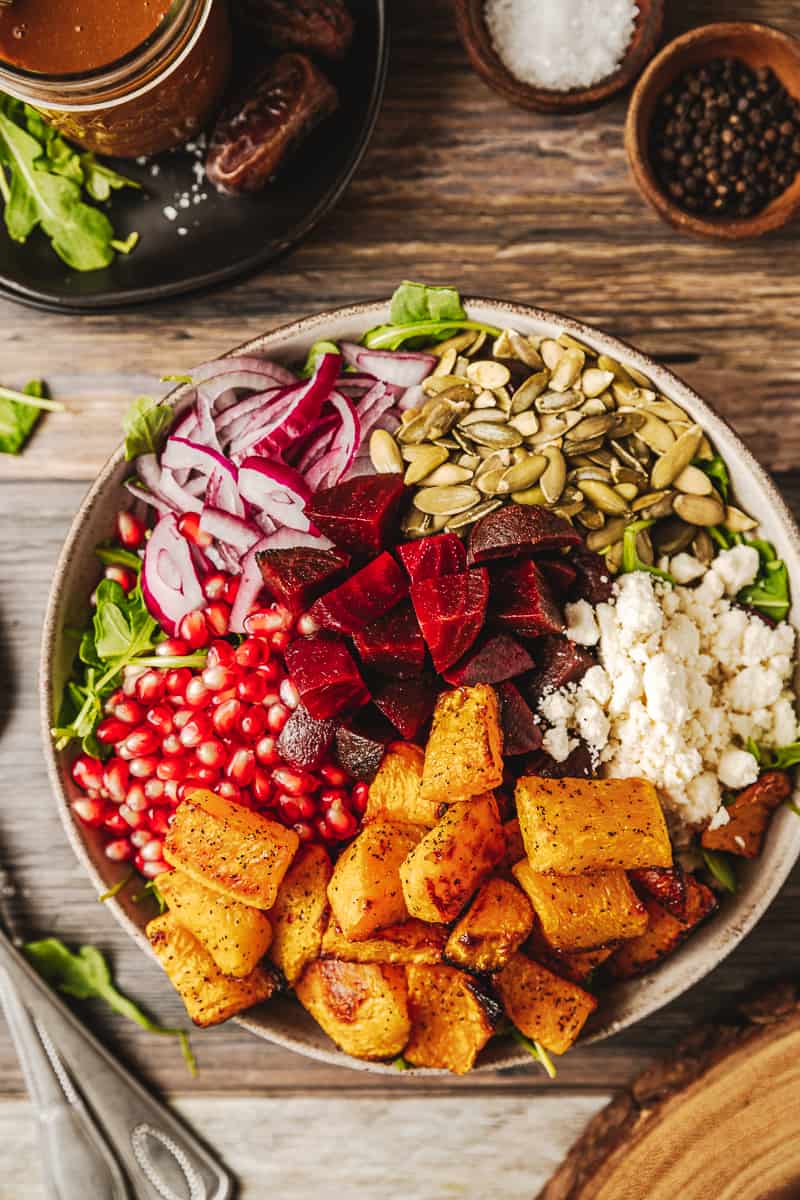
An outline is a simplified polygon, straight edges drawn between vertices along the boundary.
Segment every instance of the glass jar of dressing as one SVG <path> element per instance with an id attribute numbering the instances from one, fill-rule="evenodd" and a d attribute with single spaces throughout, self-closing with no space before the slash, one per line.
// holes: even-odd
<path id="1" fill-rule="evenodd" d="M 14 0 L 10 6 L 0 6 L 0 89 L 38 108 L 68 138 L 93 152 L 127 158 L 155 154 L 197 135 L 217 107 L 229 76 L 231 51 L 230 30 L 224 0 Z"/>

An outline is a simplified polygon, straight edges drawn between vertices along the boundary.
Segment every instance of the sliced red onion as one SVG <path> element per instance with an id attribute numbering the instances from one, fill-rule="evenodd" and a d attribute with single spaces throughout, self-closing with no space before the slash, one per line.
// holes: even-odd
<path id="1" fill-rule="evenodd" d="M 265 537 L 259 540 L 248 552 L 242 561 L 242 570 L 237 593 L 231 611 L 229 622 L 229 630 L 234 633 L 245 633 L 244 621 L 255 604 L 264 585 L 262 574 L 255 556 L 260 550 L 268 548 L 269 539 Z"/>
<path id="2" fill-rule="evenodd" d="M 237 478 L 231 471 L 227 471 L 221 468 L 214 468 L 208 480 L 205 495 L 205 502 L 207 506 L 220 509 L 237 516 L 243 517 L 245 511 L 244 504 L 238 492 Z"/>
<path id="3" fill-rule="evenodd" d="M 400 411 L 405 411 L 411 408 L 421 407 L 428 399 L 420 384 L 407 388 L 397 400 L 397 406 Z"/>
<path id="4" fill-rule="evenodd" d="M 221 451 L 209 446 L 172 435 L 168 439 L 161 456 L 161 466 L 173 469 L 181 469 L 186 468 L 196 470 L 207 477 L 215 470 L 222 470 L 228 472 L 236 480 L 236 468 Z"/>
<path id="5" fill-rule="evenodd" d="M 161 469 L 154 454 L 140 455 L 136 461 L 137 471 L 141 480 L 154 496 L 174 512 L 182 513 L 190 511 L 199 513 L 203 503 L 183 488 L 174 477 L 170 469 Z"/>
<path id="6" fill-rule="evenodd" d="M 360 425 L 362 443 L 365 442 L 370 432 L 376 427 L 383 416 L 394 407 L 395 399 L 390 389 L 385 384 L 379 383 L 362 398 L 356 409 Z"/>
<path id="7" fill-rule="evenodd" d="M 330 549 L 333 545 L 332 541 L 323 535 L 316 535 L 288 529 L 278 529 L 275 533 L 267 536 L 259 549 L 287 549 L 297 547 L 309 547 L 317 549 Z"/>
<path id="8" fill-rule="evenodd" d="M 202 364 L 191 371 L 192 383 L 196 385 L 213 379 L 246 373 L 261 377 L 259 382 L 252 384 L 228 383 L 227 387 L 251 387 L 255 390 L 263 390 L 263 377 L 271 378 L 279 385 L 286 385 L 296 382 L 296 376 L 292 371 L 280 364 L 252 355 L 240 355 L 218 359 Z"/>
<path id="9" fill-rule="evenodd" d="M 154 507 L 160 517 L 170 513 L 174 511 L 172 506 L 146 488 L 138 478 L 132 478 L 125 481 L 124 486 L 136 499 L 146 505 Z"/>
<path id="10" fill-rule="evenodd" d="M 334 485 L 344 477 L 353 461 L 359 446 L 361 437 L 358 416 L 352 404 L 346 397 L 334 392 L 329 399 L 341 417 L 341 425 L 334 435 L 329 449 L 306 471 L 305 476 L 308 486 L 313 490 Z"/>
<path id="11" fill-rule="evenodd" d="M 323 405 L 330 395 L 341 365 L 341 355 L 328 353 L 321 356 L 314 374 L 306 384 L 293 392 L 291 404 L 287 412 L 275 419 L 265 432 L 264 443 L 271 446 L 275 453 L 281 453 L 314 422 L 318 420 Z"/>
<path id="12" fill-rule="evenodd" d="M 200 522 L 200 529 L 220 541 L 224 542 L 245 554 L 263 535 L 257 527 L 243 519 L 228 512 L 206 506 L 201 513 Z"/>
<path id="13" fill-rule="evenodd" d="M 238 398 L 234 404 L 218 413 L 215 419 L 215 424 L 218 435 L 222 436 L 225 431 L 228 437 L 236 436 L 237 430 L 230 427 L 236 426 L 242 418 L 257 410 L 261 409 L 279 396 L 286 396 L 287 388 L 272 388 L 263 390 L 242 398 Z"/>
<path id="14" fill-rule="evenodd" d="M 431 373 L 437 362 L 436 357 L 430 354 L 395 351 L 367 350 L 362 348 L 355 363 L 356 367 L 373 374 L 379 380 L 405 389 L 420 384 Z"/>
<path id="15" fill-rule="evenodd" d="M 347 341 L 339 341 L 339 345 L 343 359 L 348 366 L 357 370 L 359 367 L 358 357 L 364 351 L 364 347 L 358 343 Z"/>
<path id="16" fill-rule="evenodd" d="M 204 596 L 187 542 L 179 532 L 175 515 L 170 513 L 161 518 L 156 525 L 146 546 L 141 577 L 143 594 L 148 610 L 169 634 L 173 634 L 184 615 L 204 605 Z"/>
<path id="17" fill-rule="evenodd" d="M 248 457 L 240 466 L 238 478 L 239 494 L 248 503 L 261 513 L 267 515 L 278 525 L 305 532 L 310 529 L 310 522 L 304 511 L 304 506 L 311 496 L 311 490 L 302 474 L 286 464 L 257 457 Z"/>

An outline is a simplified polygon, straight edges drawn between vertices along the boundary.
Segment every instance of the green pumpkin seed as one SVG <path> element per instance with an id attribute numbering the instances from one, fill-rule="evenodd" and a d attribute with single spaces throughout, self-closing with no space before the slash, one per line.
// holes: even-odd
<path id="1" fill-rule="evenodd" d="M 454 463 L 446 462 L 433 471 L 420 482 L 420 486 L 424 487 L 439 486 L 450 486 L 469 482 L 473 479 L 474 472 L 459 466 Z"/>
<path id="2" fill-rule="evenodd" d="M 511 428 L 515 429 L 524 437 L 532 436 L 538 431 L 540 423 L 537 414 L 532 410 L 526 410 L 509 419 L 508 424 Z"/>
<path id="3" fill-rule="evenodd" d="M 603 436 L 614 426 L 615 416 L 604 411 L 602 414 L 591 415 L 583 418 L 569 431 L 569 441 L 582 441 L 591 440 L 599 436 Z"/>
<path id="4" fill-rule="evenodd" d="M 416 484 L 427 477 L 430 473 L 446 462 L 449 456 L 448 451 L 444 448 L 428 444 L 416 448 L 416 452 L 405 473 L 404 482 L 408 485 Z"/>
<path id="5" fill-rule="evenodd" d="M 616 439 L 628 437 L 633 433 L 637 433 L 647 423 L 647 416 L 638 410 L 617 411 L 613 416 L 613 423 L 610 434 Z"/>
<path id="6" fill-rule="evenodd" d="M 480 331 L 475 338 L 472 344 L 464 352 L 468 357 L 472 358 L 482 349 L 487 337 L 486 331 Z"/>
<path id="7" fill-rule="evenodd" d="M 564 392 L 571 388 L 578 379 L 584 366 L 586 356 L 582 350 L 574 349 L 567 349 L 563 353 L 552 373 L 550 381 L 550 388 L 557 392 Z"/>
<path id="8" fill-rule="evenodd" d="M 650 449 L 659 455 L 663 455 L 671 448 L 675 441 L 675 435 L 667 424 L 656 417 L 646 415 L 645 421 L 636 432 L 638 438 Z"/>
<path id="9" fill-rule="evenodd" d="M 736 533 L 742 533 L 750 531 L 757 526 L 758 522 L 737 508 L 732 506 L 727 506 L 725 510 L 724 526 L 728 531 Z"/>
<path id="10" fill-rule="evenodd" d="M 607 521 L 601 531 L 593 532 L 588 535 L 586 539 L 587 548 L 595 552 L 599 552 L 616 543 L 621 542 L 627 522 L 624 518 L 614 518 Z"/>
<path id="11" fill-rule="evenodd" d="M 593 356 L 594 352 L 588 347 L 565 332 L 561 332 L 558 337 L 558 343 L 566 349 L 578 351 L 584 354 L 584 356 Z"/>
<path id="12" fill-rule="evenodd" d="M 548 504 L 556 504 L 561 496 L 565 486 L 567 469 L 564 457 L 560 450 L 554 447 L 546 447 L 542 452 L 547 461 L 547 465 L 540 478 L 539 485 Z"/>
<path id="13" fill-rule="evenodd" d="M 658 519 L 669 516 L 674 510 L 675 493 L 669 490 L 658 492 L 650 492 L 637 498 L 631 505 L 631 509 L 643 519 Z"/>
<path id="14" fill-rule="evenodd" d="M 613 488 L 606 483 L 595 480 L 582 480 L 580 486 L 581 490 L 586 498 L 596 508 L 609 515 L 621 515 L 628 511 L 628 505 L 624 498 L 617 493 Z"/>
<path id="15" fill-rule="evenodd" d="M 651 484 L 654 489 L 659 490 L 669 486 L 692 461 L 703 434 L 700 425 L 693 425 L 680 435 L 655 462 L 651 475 Z M 648 417 L 647 422 L 639 432 L 639 436 L 646 440 L 646 433 L 652 434 L 652 422 L 657 421 L 661 424 L 658 418 Z"/>
<path id="16" fill-rule="evenodd" d="M 586 508 L 576 515 L 576 519 L 580 525 L 588 530 L 595 531 L 602 529 L 605 524 L 605 517 L 603 513 L 595 509 Z"/>
<path id="17" fill-rule="evenodd" d="M 550 377 L 550 371 L 544 369 L 531 375 L 512 395 L 510 411 L 515 415 L 530 408 L 548 386 Z"/>
<path id="18" fill-rule="evenodd" d="M 377 473 L 402 473 L 404 469 L 403 459 L 398 446 L 394 439 L 388 431 L 376 429 L 371 433 L 369 445 L 370 458 Z"/>
<path id="19" fill-rule="evenodd" d="M 583 397 L 576 391 L 568 390 L 562 393 L 549 391 L 539 396 L 534 402 L 537 412 L 543 415 L 556 415 L 579 407 L 583 402 Z"/>
<path id="20" fill-rule="evenodd" d="M 456 459 L 457 465 L 468 469 L 474 472 L 480 467 L 482 461 L 478 455 L 462 453 Z"/>
<path id="21" fill-rule="evenodd" d="M 680 494 L 675 497 L 674 504 L 674 511 L 683 520 L 689 524 L 705 527 L 709 527 L 722 523 L 725 518 L 725 507 L 718 497 L 713 495 L 703 496 L 696 496 Z"/>
<path id="22" fill-rule="evenodd" d="M 548 458 L 544 455 L 535 454 L 507 468 L 500 480 L 496 491 L 502 494 L 523 491 L 531 487 L 538 482 L 548 465 Z"/>
<path id="23" fill-rule="evenodd" d="M 494 496 L 501 492 L 501 485 L 506 469 L 501 466 L 496 466 L 475 477 L 474 483 L 481 493 L 485 495 Z"/>
<path id="24" fill-rule="evenodd" d="M 677 490 L 688 494 L 701 495 L 712 494 L 712 484 L 708 475 L 697 467 L 690 465 L 683 469 L 673 482 Z"/>
<path id="25" fill-rule="evenodd" d="M 407 423 L 403 424 L 397 432 L 397 440 L 403 444 L 408 445 L 417 445 L 423 442 L 427 436 L 426 431 L 426 419 L 420 413 L 411 418 Z"/>
<path id="26" fill-rule="evenodd" d="M 543 359 L 531 342 L 514 330 L 508 330 L 507 333 L 509 346 L 513 356 L 532 368 L 537 369 L 543 367 Z M 498 355 L 495 350 L 495 357 L 504 357 Z"/>
<path id="27" fill-rule="evenodd" d="M 430 515 L 423 513 L 413 506 L 404 517 L 401 523 L 401 530 L 409 537 L 421 537 L 426 535 L 430 531 L 432 524 L 432 519 Z"/>
<path id="28" fill-rule="evenodd" d="M 474 487 L 466 485 L 421 488 L 414 496 L 414 504 L 421 512 L 429 514 L 434 517 L 456 515 L 467 510 L 479 502 L 481 498 L 480 492 Z"/>
<path id="29" fill-rule="evenodd" d="M 454 531 L 467 526 L 496 510 L 503 502 L 499 500 L 486 500 L 466 511 L 450 518 L 445 527 L 448 531 Z"/>
<path id="30" fill-rule="evenodd" d="M 657 549 L 659 554 L 673 555 L 686 549 L 692 541 L 697 531 L 695 527 L 684 522 L 677 518 L 670 518 L 652 527 L 652 539 Z"/>
<path id="31" fill-rule="evenodd" d="M 538 351 L 548 369 L 554 370 L 560 361 L 566 350 L 554 339 L 546 338 L 539 344 Z"/>
<path id="32" fill-rule="evenodd" d="M 614 490 L 629 504 L 638 497 L 639 489 L 635 483 L 616 483 Z"/>
<path id="33" fill-rule="evenodd" d="M 653 565 L 655 558 L 653 545 L 649 534 L 647 530 L 642 530 L 636 535 L 635 544 L 636 552 L 640 560 L 647 565 Z"/>
<path id="34" fill-rule="evenodd" d="M 463 430 L 468 429 L 471 425 L 482 422 L 496 423 L 504 425 L 507 424 L 507 416 L 498 408 L 488 408 L 474 409 L 459 420 L 458 424 L 459 428 Z"/>
<path id="35" fill-rule="evenodd" d="M 442 394 L 453 388 L 463 388 L 468 387 L 467 377 L 455 374 L 439 375 L 431 374 L 422 383 L 422 389 L 425 394 L 432 397 Z M 470 395 L 474 394 L 470 388 Z"/>
<path id="36" fill-rule="evenodd" d="M 714 544 L 708 532 L 704 529 L 699 529 L 692 540 L 692 552 L 694 556 L 705 565 L 710 565 L 714 555 Z"/>
<path id="37" fill-rule="evenodd" d="M 467 368 L 467 377 L 469 381 L 482 389 L 492 390 L 504 386 L 510 379 L 510 370 L 505 364 L 489 359 L 472 361 Z"/>
<path id="38" fill-rule="evenodd" d="M 598 397 L 607 390 L 614 380 L 613 372 L 601 370 L 597 367 L 589 367 L 583 371 L 581 378 L 581 388 L 586 397 Z"/>
<path id="39" fill-rule="evenodd" d="M 483 390 L 476 398 L 473 405 L 473 410 L 490 410 L 497 407 L 497 399 L 494 393 L 489 390 Z"/>
<path id="40" fill-rule="evenodd" d="M 472 331 L 468 331 L 464 333 L 456 335 L 441 342 L 431 348 L 428 352 L 440 357 L 452 349 L 458 354 L 470 347 L 476 340 L 477 335 Z"/>
<path id="41" fill-rule="evenodd" d="M 487 422 L 477 422 L 464 431 L 471 440 L 485 446 L 500 448 L 509 448 L 520 445 L 523 439 L 522 434 L 506 425 L 494 424 Z"/>
<path id="42" fill-rule="evenodd" d="M 511 498 L 515 503 L 534 506 L 544 506 L 546 502 L 544 494 L 539 486 L 535 486 L 518 492 L 512 493 Z"/>

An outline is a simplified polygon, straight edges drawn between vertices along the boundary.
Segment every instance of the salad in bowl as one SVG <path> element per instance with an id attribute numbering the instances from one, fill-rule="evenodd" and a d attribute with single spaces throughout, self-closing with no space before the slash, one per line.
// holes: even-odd
<path id="1" fill-rule="evenodd" d="M 790 576 L 797 555 L 796 530 L 771 484 L 722 422 L 668 372 L 612 339 L 554 315 L 482 301 L 464 305 L 453 289 L 403 283 L 390 303 L 319 316 L 195 370 L 163 405 L 139 401 L 127 419 L 125 452 L 107 467 L 65 549 L 48 623 L 44 658 L 58 713 L 47 712 L 53 766 L 76 840 L 99 878 L 144 876 L 162 911 L 155 916 L 120 896 L 125 920 L 149 945 L 201 1027 L 241 1014 L 249 1026 L 307 1052 L 367 1063 L 463 1072 L 532 1054 L 547 1068 L 580 1037 L 604 1035 L 658 1007 L 714 966 L 764 911 L 800 849 L 789 770 L 799 761 Z M 91 530 L 111 533 L 93 545 L 96 567 L 74 568 Z"/>

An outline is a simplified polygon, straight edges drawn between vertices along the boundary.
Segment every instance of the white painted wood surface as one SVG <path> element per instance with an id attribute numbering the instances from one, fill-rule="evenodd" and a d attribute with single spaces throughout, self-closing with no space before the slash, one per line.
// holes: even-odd
<path id="1" fill-rule="evenodd" d="M 211 1144 L 224 1149 L 227 1163 L 242 1181 L 240 1200 L 421 1200 L 529 1200 L 545 1182 L 584 1125 L 610 1097 L 602 1092 L 583 1094 L 556 1092 L 543 1096 L 478 1097 L 474 1096 L 339 1099 L 334 1096 L 193 1097 L 176 1100 L 175 1108 Z M 38 1175 L 35 1125 L 25 1101 L 19 1100 L 0 1101 L 0 1200 L 49 1200 Z"/>

